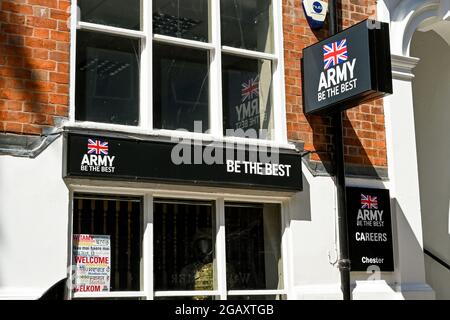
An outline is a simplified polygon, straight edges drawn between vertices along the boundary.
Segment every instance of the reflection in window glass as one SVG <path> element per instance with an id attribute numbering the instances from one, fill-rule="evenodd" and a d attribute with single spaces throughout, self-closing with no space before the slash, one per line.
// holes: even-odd
<path id="1" fill-rule="evenodd" d="M 154 127 L 158 129 L 166 129 L 170 130 L 183 129 L 190 131 L 194 131 L 194 121 L 201 122 L 202 132 L 206 132 L 209 128 L 209 116 L 208 112 L 209 92 L 208 76 L 209 70 L 209 59 L 207 51 L 159 44 L 154 43 L 153 69 L 154 99 L 153 111 L 154 121 Z"/>
<path id="2" fill-rule="evenodd" d="M 208 23 L 209 16 L 208 5 L 208 0 L 153 0 L 153 33 L 158 34 L 198 41 L 208 42 L 209 38 L 208 33 L 209 28 Z"/>
<path id="3" fill-rule="evenodd" d="M 280 209 L 279 205 L 274 205 L 268 204 L 264 205 L 226 204 L 225 211 L 226 249 L 227 271 L 227 290 L 244 290 L 283 289 L 281 249 L 281 222 Z"/>
<path id="4" fill-rule="evenodd" d="M 265 52 L 273 52 L 273 25 L 272 0 L 221 0 L 221 29 L 222 45 L 251 50 Z"/>
<path id="5" fill-rule="evenodd" d="M 214 246 L 215 240 L 213 209 L 211 202 L 181 202 L 161 200 L 155 200 L 154 207 L 154 287 L 156 291 L 179 290 L 215 290 L 215 268 L 214 263 L 215 253 Z M 194 298 L 202 301 L 210 298 L 206 296 L 202 296 Z"/>
<path id="6" fill-rule="evenodd" d="M 76 88 L 76 120 L 101 122 L 128 125 L 138 125 L 139 119 L 139 62 L 140 48 L 138 40 L 83 31 L 79 31 L 77 35 Z"/>
<path id="7" fill-rule="evenodd" d="M 73 234 L 108 236 L 110 240 L 110 287 L 109 291 L 140 291 L 141 287 L 140 279 L 142 260 L 141 242 L 142 244 L 141 202 L 139 198 L 85 195 L 75 195 L 73 203 Z M 77 253 L 74 251 L 74 259 Z M 92 257 L 95 257 L 94 252 Z"/>
<path id="8" fill-rule="evenodd" d="M 119 0 L 78 0 L 77 3 L 80 9 L 81 17 L 81 21 L 111 26 L 136 30 L 140 30 L 141 26 L 140 0 L 125 0 L 127 1 Z"/>
<path id="9" fill-rule="evenodd" d="M 268 60 L 259 60 L 227 55 L 222 55 L 223 104 L 224 135 L 240 136 L 239 129 L 246 133 L 252 138 L 271 139 L 273 134 L 273 111 L 271 94 L 272 80 L 272 62 Z"/>

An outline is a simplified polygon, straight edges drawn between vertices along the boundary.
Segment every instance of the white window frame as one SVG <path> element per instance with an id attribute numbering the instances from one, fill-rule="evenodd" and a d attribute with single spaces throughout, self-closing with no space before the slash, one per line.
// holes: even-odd
<path id="1" fill-rule="evenodd" d="M 148 300 L 153 300 L 158 297 L 176 297 L 209 296 L 215 297 L 221 300 L 227 300 L 227 297 L 249 295 L 254 296 L 281 295 L 289 299 L 291 290 L 289 278 L 288 243 L 288 231 L 289 227 L 287 207 L 290 197 L 264 196 L 229 194 L 218 194 L 214 192 L 189 192 L 172 189 L 145 189 L 74 184 L 69 186 L 70 197 L 69 216 L 68 255 L 68 282 L 73 284 L 73 272 L 71 265 L 73 258 L 72 242 L 73 234 L 73 202 L 75 193 L 83 193 L 103 195 L 115 195 L 139 197 L 143 199 L 142 207 L 144 220 L 142 253 L 143 257 L 143 268 L 141 275 L 142 291 L 118 291 L 94 293 L 84 292 L 73 292 L 69 289 L 68 299 L 79 299 L 88 298 L 92 299 L 111 298 L 140 298 Z M 216 226 L 216 248 L 217 286 L 216 290 L 206 291 L 154 291 L 153 276 L 153 198 L 182 199 L 204 201 L 211 201 L 215 202 Z M 226 275 L 225 202 L 232 202 L 276 204 L 280 204 L 281 226 L 281 245 L 280 249 L 283 268 L 283 289 L 275 290 L 227 290 Z"/>
<path id="2" fill-rule="evenodd" d="M 273 13 L 274 45 L 274 53 L 267 53 L 236 48 L 221 45 L 220 1 L 214 0 L 209 0 L 210 18 L 210 42 L 208 43 L 154 34 L 152 28 L 152 2 L 147 0 L 141 0 L 142 27 L 140 31 L 80 21 L 77 0 L 72 0 L 71 12 L 70 89 L 69 119 L 64 125 L 64 129 L 86 129 L 116 131 L 126 133 L 217 141 L 227 143 L 239 143 L 268 146 L 289 149 L 295 149 L 294 145 L 288 142 L 287 135 L 285 91 L 284 68 L 284 53 L 282 15 L 282 0 L 272 0 Z M 76 44 L 77 30 L 87 30 L 123 36 L 141 40 L 140 104 L 139 113 L 139 126 L 134 126 L 121 125 L 86 121 L 76 121 L 75 116 L 76 58 Z M 210 132 L 206 134 L 159 129 L 153 129 L 152 68 L 152 56 L 153 42 L 165 43 L 193 48 L 209 50 L 210 54 L 210 85 L 209 118 Z M 222 53 L 232 54 L 245 57 L 270 60 L 272 64 L 272 101 L 274 121 L 273 136 L 271 140 L 257 139 L 249 139 L 238 137 L 225 136 L 223 132 L 222 111 Z"/>

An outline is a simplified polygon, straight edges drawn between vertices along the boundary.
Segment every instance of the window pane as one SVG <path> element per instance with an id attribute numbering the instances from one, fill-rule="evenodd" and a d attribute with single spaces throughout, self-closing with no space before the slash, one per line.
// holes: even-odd
<path id="1" fill-rule="evenodd" d="M 140 49 L 139 40 L 102 34 L 92 32 L 78 31 L 77 36 L 76 91 L 76 120 L 101 122 L 128 125 L 138 125 L 139 119 L 139 69 Z"/>
<path id="2" fill-rule="evenodd" d="M 78 195 L 74 197 L 73 226 L 73 234 L 89 238 L 109 238 L 109 246 L 109 262 L 106 271 L 110 277 L 110 288 L 104 291 L 140 291 L 141 286 L 142 244 L 142 233 L 141 202 L 139 198 L 108 197 L 83 195 Z M 82 276 L 96 277 L 98 269 L 86 271 L 92 265 L 78 259 L 85 257 L 99 258 L 94 247 L 86 245 L 83 240 L 74 241 L 74 265 L 81 262 L 80 270 L 84 270 Z M 93 286 L 78 288 L 85 292 L 97 292 L 94 288 L 96 279 L 92 279 Z M 106 250 L 104 246 L 102 253 Z M 98 262 L 93 260 L 94 264 Z"/>
<path id="3" fill-rule="evenodd" d="M 208 81 L 209 75 L 208 52 L 203 50 L 198 50 L 175 46 L 165 45 L 154 43 L 153 72 L 154 94 L 154 127 L 160 129 L 167 129 L 171 130 L 182 129 L 190 131 L 194 131 L 194 121 L 200 121 L 203 129 L 199 132 L 206 132 L 209 128 L 209 116 L 208 112 L 209 98 L 209 85 Z"/>
<path id="4" fill-rule="evenodd" d="M 81 17 L 81 21 L 99 24 L 130 29 L 139 30 L 141 29 L 140 16 L 141 18 L 140 7 L 140 0 L 94 0 L 78 0 L 78 5 L 80 9 Z"/>
<path id="5" fill-rule="evenodd" d="M 223 82 L 223 108 L 224 134 L 228 136 L 242 136 L 242 130 L 251 138 L 271 139 L 273 136 L 273 110 L 271 93 L 272 85 L 272 63 L 268 60 L 259 60 L 227 55 L 223 55 L 222 60 L 223 65 L 222 68 L 223 72 L 222 76 Z"/>
<path id="6" fill-rule="evenodd" d="M 221 0 L 221 29 L 222 45 L 264 52 L 273 52 L 273 23 L 272 0 L 236 0 L 232 1 L 226 0 Z"/>
<path id="7" fill-rule="evenodd" d="M 209 41 L 209 25 L 208 21 L 209 19 L 208 0 L 153 0 L 153 33 L 192 40 L 207 42 Z"/>
<path id="8" fill-rule="evenodd" d="M 213 209 L 211 202 L 181 202 L 162 200 L 155 200 L 154 207 L 154 285 L 155 291 L 180 290 L 214 290 L 215 284 L 215 268 L 214 264 L 215 252 L 214 246 L 215 240 Z M 207 299 L 205 295 L 196 299 Z"/>
<path id="9" fill-rule="evenodd" d="M 264 205 L 227 204 L 225 210 L 226 246 L 227 272 L 227 290 L 245 290 L 282 289 L 283 285 L 282 272 L 281 247 L 281 225 L 280 206 L 268 204 Z"/>

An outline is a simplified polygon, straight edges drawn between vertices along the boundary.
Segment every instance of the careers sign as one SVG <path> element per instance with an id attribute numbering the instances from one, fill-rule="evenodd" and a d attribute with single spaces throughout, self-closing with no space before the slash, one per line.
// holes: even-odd
<path id="1" fill-rule="evenodd" d="M 388 24 L 366 20 L 303 50 L 302 68 L 303 74 L 303 88 L 304 110 L 306 114 L 326 114 L 344 110 L 358 105 L 361 103 L 381 97 L 392 92 L 392 85 L 391 62 Z"/>
<path id="2" fill-rule="evenodd" d="M 382 189 L 361 188 L 347 187 L 347 206 L 349 229 L 349 249 L 352 271 L 366 271 L 370 270 L 389 271 L 394 271 L 392 238 L 390 200 L 389 191 Z"/>

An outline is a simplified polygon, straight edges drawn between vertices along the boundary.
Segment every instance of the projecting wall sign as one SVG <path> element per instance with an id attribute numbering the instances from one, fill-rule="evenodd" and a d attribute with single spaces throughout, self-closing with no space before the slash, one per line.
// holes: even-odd
<path id="1" fill-rule="evenodd" d="M 391 218 L 389 190 L 379 189 L 347 187 L 347 211 L 348 223 L 349 249 L 351 264 L 351 271 L 362 271 L 375 270 L 379 267 L 379 271 L 394 271 L 393 252 Z"/>
<path id="2" fill-rule="evenodd" d="M 306 114 L 328 114 L 347 109 L 360 104 L 392 93 L 392 75 L 388 24 L 366 20 L 318 43 L 304 49 L 302 62 L 304 110 Z"/>
<path id="3" fill-rule="evenodd" d="M 142 181 L 226 187 L 237 187 L 272 190 L 302 191 L 302 174 L 301 155 L 291 150 L 274 150 L 271 154 L 269 148 L 262 148 L 258 150 L 240 149 L 211 144 L 206 145 L 197 140 L 191 144 L 177 144 L 173 142 L 161 141 L 147 141 L 125 138 L 67 133 L 65 137 L 65 160 L 64 177 L 79 177 L 115 180 Z"/>

